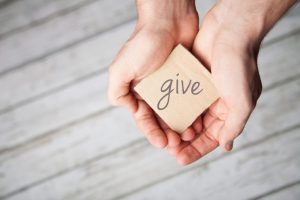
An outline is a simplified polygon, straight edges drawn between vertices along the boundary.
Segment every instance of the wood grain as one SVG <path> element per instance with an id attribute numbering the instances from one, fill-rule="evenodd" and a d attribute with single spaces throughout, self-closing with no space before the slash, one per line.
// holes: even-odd
<path id="1" fill-rule="evenodd" d="M 300 142 L 299 128 L 283 133 L 262 142 L 257 143 L 252 146 L 202 166 L 198 166 L 193 169 L 164 182 L 161 182 L 146 190 L 138 192 L 127 198 L 121 199 L 141 199 L 145 200 L 150 199 L 184 199 L 187 195 L 190 200 L 203 199 L 208 199 L 212 200 L 216 199 L 251 199 L 262 193 L 290 182 L 300 180 L 300 174 L 298 173 L 300 166 L 300 157 L 298 156 L 300 152 L 299 146 Z M 290 199 L 285 196 L 284 199 Z"/>
<path id="2" fill-rule="evenodd" d="M 135 127 L 133 120 L 129 113 L 125 109 L 118 108 L 111 109 L 83 120 L 79 124 L 71 126 L 47 135 L 41 139 L 29 143 L 14 151 L 1 155 L 0 166 L 0 174 L 6 174 L 0 180 L 0 196 L 4 196 L 25 187 L 31 186 L 38 182 L 53 178 L 69 170 L 79 167 L 83 164 L 100 158 L 104 156 L 109 156 L 115 151 L 121 148 L 124 148 L 131 143 L 142 138 L 142 136 Z"/>
<path id="3" fill-rule="evenodd" d="M 93 37 L 107 30 L 117 26 L 129 20 L 133 20 L 136 16 L 135 9 L 134 0 L 125 0 L 120 3 L 116 0 L 104 0 L 100 1 L 96 1 L 73 12 L 55 18 L 45 23 L 39 25 L 27 30 L 21 31 L 6 38 L 0 40 L 0 56 L 1 64 L 0 73 L 7 72 L 15 68 L 21 67 L 23 65 L 48 56 L 54 53 L 75 45 L 88 38 Z"/>
<path id="4" fill-rule="evenodd" d="M 134 21 L 123 25 L 113 30 L 109 31 L 87 41 L 65 50 L 54 54 L 51 56 L 27 65 L 20 69 L 1 76 L 0 81 L 0 89 L 3 93 L 0 97 L 0 109 L 3 112 L 18 107 L 61 89 L 69 86 L 83 79 L 91 78 L 100 74 L 109 65 L 113 58 L 117 53 L 122 44 L 126 41 L 134 27 Z M 15 88 L 12 90 L 8 88 Z"/>
<path id="5" fill-rule="evenodd" d="M 91 0 L 71 0 L 73 1 L 65 0 L 54 0 L 50 1 L 44 0 L 31 0 L 27 1 L 9 1 L 1 6 L 6 6 L 1 8 L 0 17 L 0 27 L 1 25 L 0 34 L 0 38 L 6 37 L 23 29 L 40 24 L 55 17 L 59 15 L 65 14 L 78 8 L 86 4 L 91 2 Z"/>

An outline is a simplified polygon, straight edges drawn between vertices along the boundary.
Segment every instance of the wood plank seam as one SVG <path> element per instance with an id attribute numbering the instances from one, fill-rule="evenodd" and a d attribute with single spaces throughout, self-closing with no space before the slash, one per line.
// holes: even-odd
<path id="1" fill-rule="evenodd" d="M 300 184 L 300 180 L 296 181 L 295 181 L 291 183 L 290 183 L 278 188 L 276 188 L 261 195 L 257 196 L 253 198 L 250 199 L 252 200 L 258 200 L 262 198 L 267 197 L 273 194 L 275 194 L 279 192 L 289 188 Z"/>
<path id="2" fill-rule="evenodd" d="M 1 1 L 0 2 L 0 9 L 2 9 L 9 5 L 10 4 L 16 1 L 19 1 L 17 0 L 3 0 Z"/>
<path id="3" fill-rule="evenodd" d="M 21 26 L 6 32 L 0 34 L 0 40 L 6 39 L 7 38 L 19 32 L 21 32 L 29 29 L 47 22 L 52 20 L 52 19 L 57 17 L 59 16 L 63 16 L 79 9 L 83 7 L 91 4 L 100 0 L 86 0 L 82 2 L 81 2 L 76 5 L 71 6 L 64 9 L 51 14 L 46 17 L 39 19 L 23 26 Z M 15 1 L 8 0 L 7 3 L 11 4 L 12 3 Z M 3 9 L 2 5 L 3 6 L 7 6 L 5 5 L 0 4 L 0 9 Z M 17 1 L 19 0 L 14 0 Z"/>
<path id="4" fill-rule="evenodd" d="M 117 23 L 110 27 L 103 30 L 97 31 L 87 36 L 72 42 L 72 43 L 64 45 L 63 45 L 60 47 L 48 52 L 38 56 L 34 57 L 23 62 L 0 72 L 0 77 L 7 74 L 11 72 L 27 66 L 42 59 L 48 58 L 54 54 L 61 52 L 65 50 L 73 47 L 84 42 L 96 37 L 104 33 L 115 29 L 124 24 L 129 23 L 135 20 L 136 18 L 136 16 L 132 17 L 130 17 L 130 18 L 121 22 Z"/>
<path id="5" fill-rule="evenodd" d="M 276 81 L 270 85 L 265 87 L 263 87 L 263 92 L 266 91 L 271 90 L 285 83 L 286 81 L 289 82 L 293 81 L 298 79 L 300 75 L 300 73 L 294 73 L 296 74 L 292 76 L 287 78 L 287 79 L 282 80 L 280 81 Z"/>
<path id="6" fill-rule="evenodd" d="M 7 148 L 0 150 L 0 154 L 6 153 L 14 150 L 17 149 L 21 148 L 25 146 L 31 142 L 35 141 L 52 134 L 58 131 L 65 129 L 69 127 L 77 124 L 90 119 L 98 116 L 104 113 L 111 111 L 114 107 L 110 106 L 90 114 L 81 118 L 74 120 L 62 126 L 57 127 L 42 134 L 25 141 L 17 145 Z"/>
<path id="7" fill-rule="evenodd" d="M 4 114 L 11 111 L 15 109 L 23 106 L 40 99 L 43 98 L 45 98 L 60 91 L 69 87 L 74 84 L 76 84 L 82 82 L 106 72 L 108 68 L 102 68 L 104 69 L 97 70 L 73 80 L 54 88 L 31 97 L 25 100 L 19 102 L 4 109 L 0 109 L 0 115 Z"/>
<path id="8" fill-rule="evenodd" d="M 261 47 L 263 48 L 267 46 L 269 46 L 280 41 L 288 38 L 299 33 L 300 32 L 300 28 L 298 28 L 296 29 L 291 31 L 279 36 L 272 39 L 268 41 L 264 42 L 263 42 Z"/>
<path id="9" fill-rule="evenodd" d="M 183 175 L 200 167 L 200 166 L 204 166 L 208 164 L 208 163 L 212 163 L 218 160 L 225 158 L 229 156 L 258 145 L 263 143 L 271 139 L 287 134 L 292 131 L 297 129 L 300 128 L 300 124 L 297 124 L 297 125 L 278 131 L 275 132 L 269 136 L 253 142 L 250 142 L 234 150 L 227 154 L 223 154 L 212 159 L 208 161 L 194 166 L 182 171 L 178 173 L 173 174 L 148 184 L 124 194 L 118 196 L 112 199 L 113 200 L 121 199 L 125 197 L 129 196 L 137 192 L 143 191 L 144 190 L 154 185 L 161 184 L 164 182 L 169 180 L 175 177 Z"/>
<path id="10" fill-rule="evenodd" d="M 112 155 L 117 152 L 119 152 L 125 149 L 125 148 L 129 148 L 131 146 L 138 145 L 136 144 L 146 143 L 144 139 L 136 139 L 138 140 L 134 140 L 127 144 L 119 147 L 118 148 L 104 154 L 96 156 L 90 159 L 85 162 L 74 166 L 70 168 L 64 170 L 52 175 L 53 176 L 46 177 L 38 181 L 32 183 L 24 187 L 22 187 L 14 191 L 2 196 L 0 196 L 0 200 L 9 198 L 19 193 L 27 190 L 47 181 L 55 179 L 55 178 L 74 170 L 75 170 L 86 165 L 86 164 L 93 163 L 93 162 L 108 156 Z"/>

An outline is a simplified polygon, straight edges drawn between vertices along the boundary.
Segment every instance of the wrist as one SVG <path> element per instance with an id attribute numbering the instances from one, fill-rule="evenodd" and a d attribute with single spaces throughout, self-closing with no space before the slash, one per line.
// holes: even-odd
<path id="1" fill-rule="evenodd" d="M 138 23 L 142 25 L 163 26 L 167 28 L 175 28 L 179 25 L 185 23 L 197 23 L 196 26 L 198 26 L 198 14 L 195 5 L 195 0 L 175 0 L 177 1 L 171 0 L 136 0 L 137 9 L 138 15 Z"/>
<path id="2" fill-rule="evenodd" d="M 212 11 L 215 19 L 220 29 L 228 29 L 238 37 L 243 37 L 248 38 L 249 42 L 254 41 L 260 43 L 265 36 L 274 25 L 288 10 L 294 3 L 295 5 L 296 0 L 246 0 L 242 1 L 238 0 L 221 0 Z"/>

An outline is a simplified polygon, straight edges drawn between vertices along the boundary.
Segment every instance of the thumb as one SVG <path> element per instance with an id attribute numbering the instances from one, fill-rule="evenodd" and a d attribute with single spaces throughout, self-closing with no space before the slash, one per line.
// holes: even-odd
<path id="1" fill-rule="evenodd" d="M 165 31 L 160 31 L 150 30 L 146 28 L 141 29 L 136 31 L 130 39 L 123 47 L 115 60 L 112 64 L 109 69 L 109 79 L 108 96 L 110 101 L 113 105 L 117 105 L 126 106 L 132 111 L 136 111 L 138 106 L 137 101 L 132 90 L 131 89 L 131 85 L 134 81 L 135 84 L 160 67 L 165 61 L 168 56 L 172 50 L 175 44 L 169 33 Z"/>
<path id="2" fill-rule="evenodd" d="M 221 147 L 224 151 L 231 151 L 233 147 L 233 143 L 235 138 L 239 136 L 242 132 L 249 117 L 250 113 L 251 112 L 242 112 L 239 110 L 231 110 L 228 114 L 223 126 L 222 127 L 219 132 L 219 143 Z"/>

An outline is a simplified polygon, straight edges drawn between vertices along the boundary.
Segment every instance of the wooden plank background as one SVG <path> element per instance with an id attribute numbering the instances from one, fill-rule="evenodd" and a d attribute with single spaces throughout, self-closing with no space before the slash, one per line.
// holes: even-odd
<path id="1" fill-rule="evenodd" d="M 165 151 L 157 150 L 151 146 L 137 130 L 129 113 L 124 109 L 111 107 L 106 100 L 107 67 L 121 46 L 129 36 L 134 27 L 136 16 L 134 0 L 57 0 L 51 1 L 39 0 L 0 1 L 0 177 L 0 199 L 27 200 L 82 199 L 220 199 L 225 197 L 232 199 L 299 199 L 300 169 L 300 39 L 300 5 L 294 7 L 276 26 L 266 38 L 259 56 L 259 65 L 264 87 L 262 96 L 244 132 L 236 142 L 234 152 L 224 153 L 218 150 L 199 161 L 187 167 L 181 167 Z M 201 19 L 215 1 L 196 1 Z"/>

